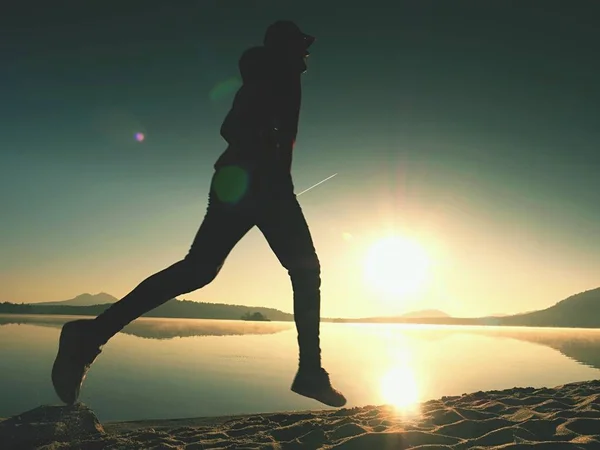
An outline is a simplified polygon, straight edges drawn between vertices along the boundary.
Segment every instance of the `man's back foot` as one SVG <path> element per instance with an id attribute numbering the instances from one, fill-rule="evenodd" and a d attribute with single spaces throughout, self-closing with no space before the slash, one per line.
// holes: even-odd
<path id="1" fill-rule="evenodd" d="M 303 396 L 314 399 L 329 406 L 336 407 L 341 407 L 345 405 L 347 401 L 343 394 L 332 387 L 328 373 L 324 369 L 320 368 L 315 370 L 301 369 L 297 373 L 290 390 L 296 393 Z"/>
<path id="2" fill-rule="evenodd" d="M 52 370 L 52 382 L 56 393 L 63 402 L 70 405 L 77 401 L 82 384 L 91 365 L 101 351 L 101 347 L 95 342 L 92 332 L 92 326 L 93 320 L 83 319 L 65 323 L 62 328 L 59 341 L 59 349 Z"/>

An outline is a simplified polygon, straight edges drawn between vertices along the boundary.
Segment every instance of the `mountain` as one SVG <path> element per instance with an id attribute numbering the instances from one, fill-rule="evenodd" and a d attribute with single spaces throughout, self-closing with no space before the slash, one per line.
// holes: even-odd
<path id="1" fill-rule="evenodd" d="M 454 318 L 448 314 L 440 310 L 432 309 L 409 312 L 399 316 L 391 316 L 369 317 L 353 319 L 344 318 L 322 319 L 322 321 L 331 321 L 337 323 L 416 323 L 439 324 L 471 324 L 474 319 L 466 319 Z"/>
<path id="2" fill-rule="evenodd" d="M 600 328 L 600 288 L 595 288 L 569 297 L 546 309 L 514 315 L 471 318 L 452 317 L 441 311 L 435 310 L 416 311 L 397 317 L 373 317 L 354 319 L 334 318 L 323 318 L 322 322 L 357 323 L 400 323 L 450 325 L 481 325 L 547 327 Z M 243 316 L 258 313 L 273 321 L 293 321 L 293 315 L 271 308 L 197 302 L 174 299 L 143 315 L 147 317 L 183 318 L 238 320 Z M 27 304 L 0 303 L 0 314 L 21 314 L 98 315 L 117 299 L 107 294 L 84 294 L 73 299 L 62 302 Z M 88 306 L 77 306 L 82 303 Z M 96 304 L 99 300 L 103 304 Z"/>
<path id="3" fill-rule="evenodd" d="M 335 318 L 331 319 L 323 318 L 321 322 L 348 323 L 376 323 L 381 324 L 392 323 L 415 324 L 442 325 L 485 325 L 481 318 L 457 318 L 449 316 L 435 317 L 407 317 L 399 316 L 395 317 L 387 316 L 381 317 L 351 318 Z"/>
<path id="4" fill-rule="evenodd" d="M 585 328 L 596 328 L 600 327 L 600 288 L 596 288 L 569 297 L 546 309 L 532 312 L 499 318 L 501 325 L 528 326 L 547 326 L 562 327 Z"/>
<path id="5" fill-rule="evenodd" d="M 401 317 L 406 318 L 448 318 L 452 316 L 442 311 L 434 309 L 415 311 L 403 314 Z"/>
<path id="6" fill-rule="evenodd" d="M 258 312 L 269 319 L 275 321 L 289 321 L 293 320 L 293 315 L 273 308 L 261 307 L 254 307 L 239 305 L 197 302 L 193 301 L 179 300 L 175 299 L 168 302 L 147 313 L 145 317 L 189 318 L 224 319 L 238 320 L 243 316 L 247 314 L 251 315 Z"/>
<path id="7" fill-rule="evenodd" d="M 88 293 L 84 293 L 75 297 L 71 299 L 62 301 L 48 302 L 37 303 L 34 305 L 59 306 L 84 306 L 101 305 L 111 303 L 118 301 L 118 299 L 106 293 L 100 293 L 93 295 Z"/>
<path id="8" fill-rule="evenodd" d="M 275 321 L 293 321 L 293 315 L 273 308 L 198 302 L 173 299 L 144 315 L 144 317 L 209 319 L 238 320 L 246 314 L 252 315 L 258 312 L 269 319 Z M 6 302 L 0 304 L 0 314 L 39 314 L 96 316 L 108 308 L 111 304 L 95 304 L 84 306 L 79 306 L 62 302 L 57 302 L 53 304 L 44 303 L 26 304 L 15 304 Z M 112 296 L 104 296 L 94 299 L 107 299 Z"/>
<path id="9" fill-rule="evenodd" d="M 589 328 L 600 328 L 600 288 L 595 288 L 569 297 L 546 309 L 513 315 L 498 316 L 500 315 L 475 318 L 468 318 L 452 317 L 447 315 L 429 316 L 424 315 L 427 311 L 420 311 L 397 317 L 375 317 L 355 319 L 336 318 L 331 321 L 338 323 L 402 323 L 444 325 L 469 325 L 502 326 L 556 327 Z"/>

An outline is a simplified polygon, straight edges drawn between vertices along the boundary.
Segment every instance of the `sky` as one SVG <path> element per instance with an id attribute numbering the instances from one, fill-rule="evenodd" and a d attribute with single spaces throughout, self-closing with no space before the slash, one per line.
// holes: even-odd
<path id="1" fill-rule="evenodd" d="M 600 31 L 593 21 L 599 9 L 594 2 L 529 2 L 516 8 L 509 2 L 339 2 L 257 0 L 176 2 L 146 1 L 79 3 L 66 9 L 49 5 L 3 12 L 0 83 L 0 301 L 29 302 L 64 300 L 85 292 L 106 292 L 121 298 L 146 277 L 184 257 L 204 214 L 213 164 L 226 146 L 218 131 L 240 82 L 236 60 L 247 47 L 260 44 L 265 28 L 276 19 L 294 19 L 304 31 L 317 37 L 303 81 L 303 106 L 292 171 L 297 193 L 337 172 L 335 177 L 299 197 L 322 264 L 322 315 L 354 317 L 395 314 L 422 309 L 439 309 L 456 316 L 514 313 L 544 308 L 575 293 L 600 286 L 600 87 L 598 83 Z M 180 299 L 273 307 L 292 312 L 290 279 L 255 228 L 234 249 L 215 282 Z M 411 291 L 389 289 L 409 282 L 420 259 L 408 250 L 388 257 L 398 272 L 384 274 L 387 290 L 365 275 L 382 253 L 368 256 L 374 245 L 390 234 L 409 240 L 428 256 L 420 285 Z"/>

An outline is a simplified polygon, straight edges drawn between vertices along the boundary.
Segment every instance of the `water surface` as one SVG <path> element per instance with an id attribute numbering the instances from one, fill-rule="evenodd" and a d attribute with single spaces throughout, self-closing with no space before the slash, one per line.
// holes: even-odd
<path id="1" fill-rule="evenodd" d="M 316 402 L 299 396 L 288 390 L 297 366 L 297 345 L 294 323 L 143 318 L 134 322 L 110 341 L 89 372 L 80 400 L 90 406 L 102 421 L 178 418 L 326 408 Z M 393 404 L 401 411 L 409 411 L 419 402 L 447 395 L 459 395 L 466 392 L 524 386 L 541 387 L 600 378 L 600 330 L 369 324 L 342 324 L 324 323 L 322 327 L 323 361 L 335 384 L 349 399 L 348 407 L 370 404 Z M 55 356 L 61 324 L 73 317 L 0 315 L 0 417 L 7 417 L 44 404 L 59 404 L 50 384 L 50 369 Z"/>

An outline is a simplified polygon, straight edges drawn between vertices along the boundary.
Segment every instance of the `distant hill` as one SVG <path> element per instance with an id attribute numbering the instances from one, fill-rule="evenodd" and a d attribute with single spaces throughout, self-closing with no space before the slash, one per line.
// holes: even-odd
<path id="1" fill-rule="evenodd" d="M 322 319 L 323 322 L 346 323 L 393 323 L 416 324 L 445 325 L 484 325 L 482 319 L 476 318 L 457 318 L 449 316 L 445 317 L 405 317 L 401 316 L 395 317 L 385 316 L 383 317 L 349 318 Z"/>
<path id="2" fill-rule="evenodd" d="M 415 311 L 403 314 L 401 317 L 406 318 L 448 318 L 452 316 L 442 311 L 434 309 Z"/>
<path id="3" fill-rule="evenodd" d="M 143 317 L 183 318 L 240 320 L 242 316 L 251 315 L 258 313 L 272 321 L 293 321 L 293 315 L 273 308 L 257 307 L 212 303 L 208 303 L 173 299 L 147 313 Z M 95 304 L 88 306 L 78 306 L 61 302 L 50 304 L 46 303 L 26 304 L 17 304 L 6 302 L 0 304 L 0 313 L 11 314 L 40 314 L 96 316 L 111 306 L 112 302 L 105 304 Z M 101 298 L 114 298 L 110 296 Z"/>
<path id="4" fill-rule="evenodd" d="M 118 301 L 118 299 L 111 295 L 106 293 L 100 293 L 93 295 L 88 293 L 84 293 L 75 297 L 71 299 L 62 301 L 48 302 L 36 303 L 36 305 L 44 305 L 53 306 L 57 305 L 72 306 L 86 306 L 99 305 L 111 303 Z"/>
<path id="5" fill-rule="evenodd" d="M 273 321 L 288 321 L 293 320 L 293 315 L 273 308 L 259 307 L 213 303 L 209 303 L 181 300 L 172 300 L 147 313 L 145 316 L 149 317 L 190 318 L 223 319 L 240 320 L 242 316 L 258 313 Z"/>
<path id="6" fill-rule="evenodd" d="M 454 324 L 465 324 L 462 319 L 455 319 L 443 311 L 433 309 L 408 312 L 399 316 L 391 316 L 369 317 L 354 319 L 341 318 L 327 319 L 323 319 L 323 321 L 329 321 L 337 323 L 430 323 L 434 324 L 439 323 L 450 323 L 449 320 Z M 474 319 L 463 319 L 471 322 Z"/>
<path id="7" fill-rule="evenodd" d="M 396 317 L 375 317 L 355 319 L 348 319 L 338 318 L 331 321 L 341 323 L 402 323 L 444 325 L 484 325 L 507 326 L 556 327 L 589 328 L 600 328 L 600 288 L 595 288 L 569 297 L 546 309 L 514 315 L 480 317 L 476 318 L 465 318 L 446 316 L 431 317 L 417 316 L 423 312 L 410 313 L 404 316 Z"/>
<path id="8" fill-rule="evenodd" d="M 442 311 L 434 310 L 415 311 L 398 317 L 371 317 L 355 319 L 335 318 L 323 318 L 322 322 L 355 323 L 400 323 L 450 325 L 491 325 L 547 327 L 600 328 L 600 288 L 595 288 L 569 297 L 546 309 L 514 315 L 471 318 L 452 317 Z M 143 316 L 148 317 L 183 318 L 238 320 L 258 313 L 273 321 L 293 321 L 293 315 L 271 308 L 213 303 L 207 303 L 173 299 Z M 44 314 L 67 315 L 98 315 L 117 299 L 107 294 L 84 294 L 68 301 L 31 304 L 0 303 L 0 313 L 9 314 Z M 78 306 L 78 303 L 95 302 L 109 300 L 108 303 Z"/>
<path id="9" fill-rule="evenodd" d="M 600 327 L 600 288 L 596 288 L 569 297 L 546 309 L 527 313 L 504 317 L 499 319 L 502 325 L 527 326 L 548 326 L 563 327 L 586 328 L 596 328 Z"/>

